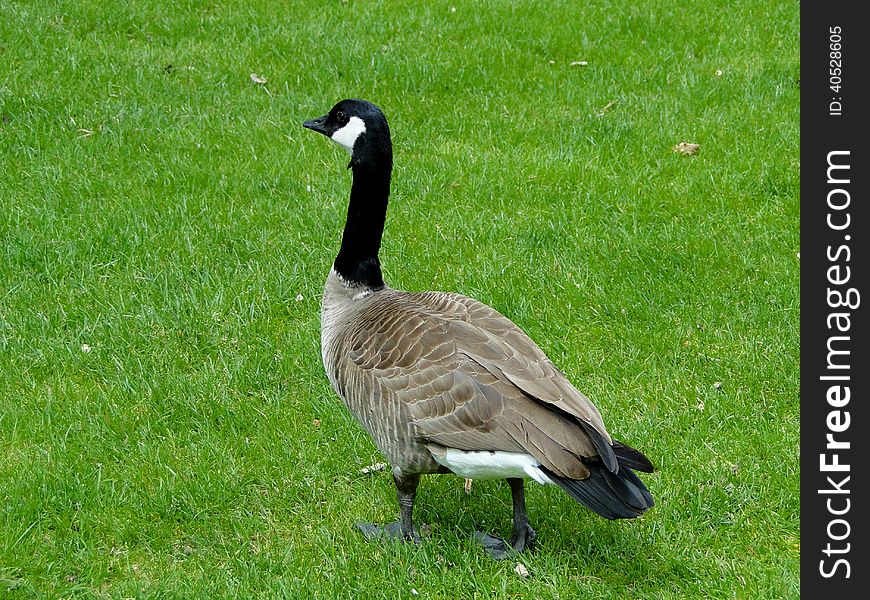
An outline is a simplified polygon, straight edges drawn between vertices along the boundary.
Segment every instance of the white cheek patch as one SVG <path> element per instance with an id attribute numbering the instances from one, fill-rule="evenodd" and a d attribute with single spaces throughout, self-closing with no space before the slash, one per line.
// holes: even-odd
<path id="1" fill-rule="evenodd" d="M 358 117 L 352 115 L 346 125 L 332 134 L 331 139 L 352 154 L 354 145 L 359 136 L 366 131 L 365 123 Z"/>

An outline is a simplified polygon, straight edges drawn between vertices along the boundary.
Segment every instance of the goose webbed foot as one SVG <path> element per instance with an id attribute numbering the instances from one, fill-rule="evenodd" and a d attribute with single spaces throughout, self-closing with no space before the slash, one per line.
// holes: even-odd
<path id="1" fill-rule="evenodd" d="M 397 498 L 400 510 L 400 521 L 383 526 L 363 523 L 358 523 L 354 526 L 363 533 L 367 540 L 389 540 L 407 542 L 420 543 L 420 537 L 417 529 L 413 527 L 412 517 L 413 507 L 416 491 L 420 478 L 420 474 L 403 475 L 400 470 L 398 475 L 394 471 L 394 480 L 397 490 Z"/>
<path id="2" fill-rule="evenodd" d="M 474 539 L 479 542 L 493 559 L 500 560 L 508 557 L 512 554 L 522 552 L 531 548 L 536 536 L 535 532 L 529 524 L 525 505 L 523 480 L 518 478 L 508 478 L 507 481 L 511 489 L 513 506 L 513 533 L 509 542 L 479 531 L 475 532 Z"/>
<path id="3" fill-rule="evenodd" d="M 536 535 L 533 529 L 527 523 L 524 528 L 519 531 L 515 531 L 510 540 L 505 540 L 492 536 L 481 531 L 476 531 L 474 535 L 474 540 L 481 544 L 490 557 L 496 560 L 501 560 L 507 558 L 513 554 L 522 552 L 531 548 L 535 539 Z"/>
<path id="4" fill-rule="evenodd" d="M 420 544 L 420 536 L 417 529 L 413 528 L 408 536 L 403 534 L 401 522 L 395 522 L 384 526 L 365 523 L 356 523 L 354 526 L 363 533 L 364 537 L 370 541 L 379 541 L 412 542 L 415 544 Z"/>

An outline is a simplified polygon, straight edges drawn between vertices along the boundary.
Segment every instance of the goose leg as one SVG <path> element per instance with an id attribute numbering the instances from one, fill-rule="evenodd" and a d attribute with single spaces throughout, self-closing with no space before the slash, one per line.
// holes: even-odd
<path id="1" fill-rule="evenodd" d="M 408 542 L 419 543 L 420 539 L 419 535 L 414 529 L 412 519 L 413 505 L 420 478 L 419 474 L 396 476 L 394 473 L 394 479 L 397 490 L 397 495 L 400 511 L 400 521 L 383 526 L 364 523 L 358 523 L 354 526 L 361 531 L 367 539 L 388 539 Z"/>
<path id="2" fill-rule="evenodd" d="M 534 531 L 529 524 L 526 510 L 524 492 L 524 481 L 520 478 L 508 478 L 507 481 L 511 489 L 513 505 L 513 533 L 509 541 L 499 539 L 479 531 L 475 532 L 475 539 L 481 544 L 491 557 L 497 560 L 508 557 L 512 552 L 521 552 L 531 547 L 536 535 Z"/>
<path id="3" fill-rule="evenodd" d="M 511 540 L 511 545 L 515 550 L 519 552 L 531 547 L 536 536 L 535 532 L 529 524 L 526 509 L 524 493 L 524 480 L 520 478 L 512 478 L 507 480 L 511 488 L 513 503 L 513 532 Z"/>

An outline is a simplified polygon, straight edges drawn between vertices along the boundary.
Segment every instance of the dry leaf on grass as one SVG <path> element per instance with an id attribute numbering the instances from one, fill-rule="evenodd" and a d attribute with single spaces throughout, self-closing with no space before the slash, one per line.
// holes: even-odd
<path id="1" fill-rule="evenodd" d="M 597 117 L 601 117 L 605 115 L 618 101 L 619 100 L 613 100 L 606 105 L 598 112 L 596 114 Z"/>
<path id="2" fill-rule="evenodd" d="M 384 463 L 380 462 L 360 469 L 362 474 L 367 474 L 382 470 L 388 466 Z"/>
<path id="3" fill-rule="evenodd" d="M 263 85 L 267 83 L 267 79 L 255 73 L 251 73 L 250 76 L 251 80 L 255 83 L 261 85 Z"/>
<path id="4" fill-rule="evenodd" d="M 514 571 L 520 576 L 525 578 L 531 576 L 526 566 L 522 563 L 518 562 L 515 567 Z"/>
<path id="5" fill-rule="evenodd" d="M 473 481 L 472 479 L 465 479 L 464 486 L 465 493 L 470 496 Z"/>
<path id="6" fill-rule="evenodd" d="M 697 153 L 700 148 L 700 144 L 682 141 L 672 148 L 674 152 L 678 152 L 684 155 L 693 155 Z"/>

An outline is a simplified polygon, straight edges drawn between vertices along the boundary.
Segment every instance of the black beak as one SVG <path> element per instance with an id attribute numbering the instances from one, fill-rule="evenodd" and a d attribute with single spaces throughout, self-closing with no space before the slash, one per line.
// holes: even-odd
<path id="1" fill-rule="evenodd" d="M 304 127 L 322 134 L 324 135 L 328 135 L 327 131 L 324 125 L 329 115 L 325 115 L 318 118 L 305 121 L 302 126 Z"/>

